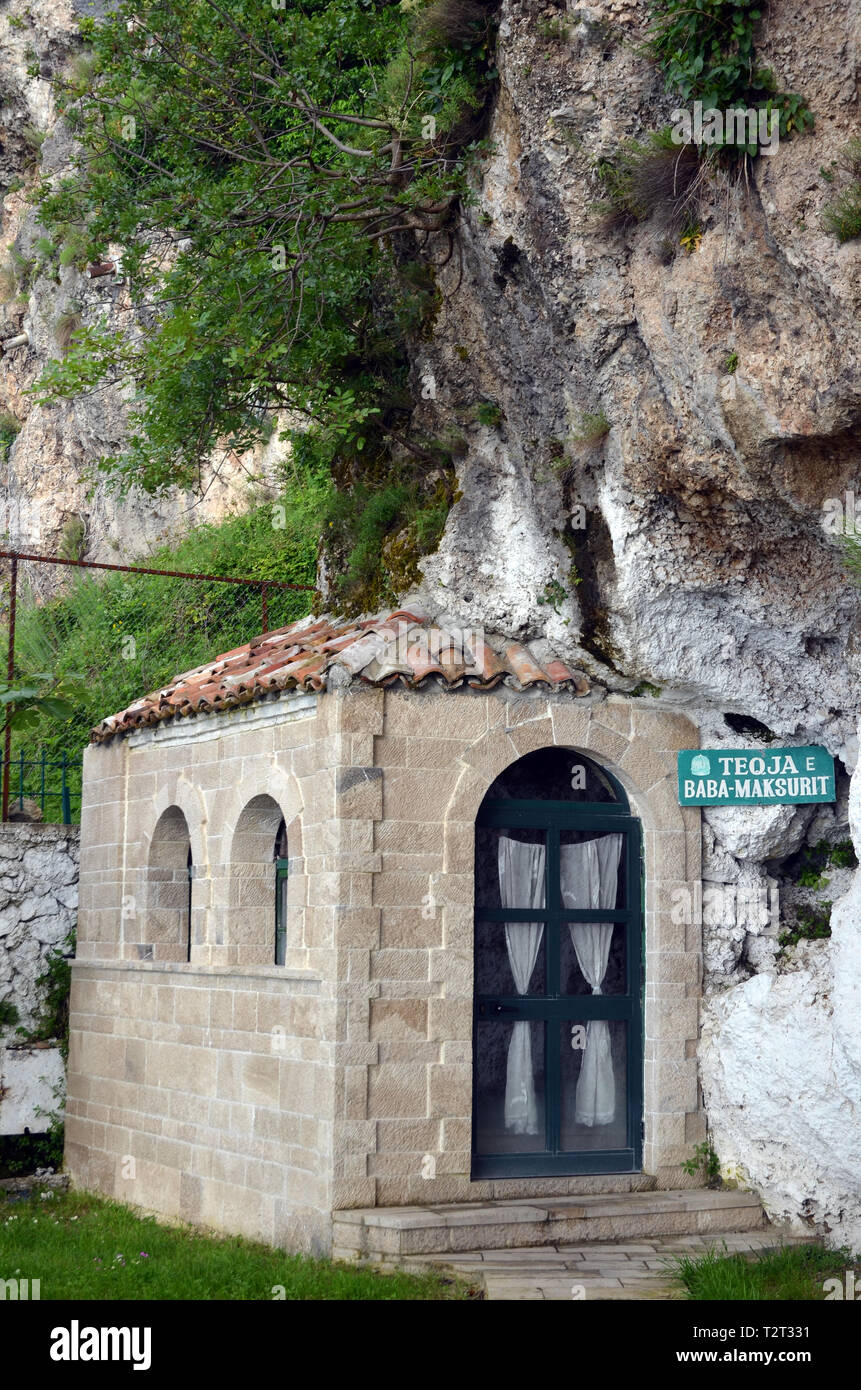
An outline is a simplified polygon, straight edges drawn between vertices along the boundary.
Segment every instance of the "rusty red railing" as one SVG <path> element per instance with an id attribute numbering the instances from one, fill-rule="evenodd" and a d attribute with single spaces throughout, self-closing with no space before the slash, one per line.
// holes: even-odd
<path id="1" fill-rule="evenodd" d="M 262 631 L 268 631 L 269 602 L 269 590 L 274 589 L 315 592 L 315 586 L 282 581 L 212 575 L 203 573 L 173 571 L 139 566 L 62 558 L 9 550 L 0 550 L 0 560 L 5 559 L 11 561 L 8 622 L 7 684 L 12 687 L 15 663 L 15 635 L 19 562 L 23 561 L 86 569 L 91 569 L 229 584 L 259 588 L 261 593 L 261 615 Z M 9 773 L 11 757 L 11 722 L 12 712 L 10 707 L 6 715 L 4 739 L 1 820 L 7 821 L 9 809 Z"/>

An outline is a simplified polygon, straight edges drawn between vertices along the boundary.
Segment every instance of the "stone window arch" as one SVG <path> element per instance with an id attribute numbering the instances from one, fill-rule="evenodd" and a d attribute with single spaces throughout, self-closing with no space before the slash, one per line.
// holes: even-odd
<path id="1" fill-rule="evenodd" d="M 162 961 L 189 961 L 191 957 L 191 920 L 193 873 L 193 861 L 188 823 L 182 810 L 173 804 L 163 812 L 157 821 L 150 844 L 146 873 L 146 890 L 142 937 L 138 945 L 138 954 L 141 958 Z"/>
<path id="2" fill-rule="evenodd" d="M 253 796 L 240 813 L 232 839 L 230 862 L 227 943 L 230 963 L 242 965 L 262 965 L 283 964 L 286 952 L 287 917 L 287 827 L 281 807 L 273 797 L 266 793 Z"/>

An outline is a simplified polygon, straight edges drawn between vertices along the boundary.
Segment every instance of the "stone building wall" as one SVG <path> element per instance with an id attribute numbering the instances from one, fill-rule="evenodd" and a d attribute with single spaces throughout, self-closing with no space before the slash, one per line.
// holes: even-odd
<path id="1" fill-rule="evenodd" d="M 39 1012 L 39 993 L 35 982 L 44 971 L 46 954 L 62 943 L 76 923 L 78 900 L 79 829 L 73 826 L 23 823 L 0 823 L 0 1002 L 8 1000 L 19 1010 L 20 1026 L 33 1027 Z M 4 1030 L 8 1042 L 12 1030 Z"/>
<path id="2" fill-rule="evenodd" d="M 66 1160 L 76 1181 L 164 1213 L 291 1246 L 328 1248 L 332 1211 L 360 1206 L 574 1192 L 606 1182 L 596 1177 L 470 1183 L 473 845 L 474 817 L 495 775 L 521 755 L 553 743 L 580 748 L 619 776 L 643 825 L 647 877 L 646 944 L 645 1172 L 665 1185 L 684 1180 L 679 1165 L 705 1133 L 695 1062 L 701 968 L 700 929 L 671 920 L 673 893 L 700 875 L 699 812 L 675 803 L 675 752 L 699 741 L 690 721 L 623 700 L 572 702 L 570 697 L 348 689 L 248 706 L 245 710 L 172 723 L 89 749 L 86 760 L 79 949 L 74 969 Z M 272 848 L 280 814 L 287 823 L 290 864 L 286 964 L 272 965 L 274 890 Z M 193 863 L 190 961 L 176 926 L 188 888 L 181 826 L 186 824 Z"/>
<path id="3" fill-rule="evenodd" d="M 632 809 L 643 821 L 646 870 L 645 1126 L 644 1171 L 668 1187 L 691 1181 L 679 1166 L 706 1135 L 695 1058 L 702 965 L 701 929 L 672 918 L 679 891 L 692 895 L 700 873 L 700 812 L 676 804 L 676 755 L 678 748 L 699 746 L 698 730 L 683 716 L 661 713 L 623 698 L 573 704 L 569 697 L 390 691 L 340 696 L 352 723 L 374 734 L 374 763 L 365 783 L 364 835 L 373 834 L 375 854 L 362 898 L 368 905 L 352 917 L 338 955 L 343 978 L 368 979 L 350 1014 L 347 1042 L 349 1107 L 336 1123 L 336 1147 L 342 1175 L 335 1206 L 409 1204 L 579 1192 L 606 1188 L 606 1177 L 470 1181 L 472 1075 L 474 820 L 485 794 L 503 767 L 535 749 L 558 744 L 575 747 L 612 769 L 628 791 Z M 354 1135 L 351 1158 L 346 1139 Z"/>
<path id="4" fill-rule="evenodd" d="M 242 1233 L 284 1246 L 324 1248 L 329 1226 L 335 1034 L 333 874 L 341 843 L 333 809 L 337 758 L 354 754 L 329 722 L 333 708 L 303 696 L 150 731 L 87 750 L 82 820 L 81 927 L 73 975 L 66 1160 L 75 1181 L 170 1216 Z M 162 849 L 157 830 L 172 806 L 181 809 L 188 826 L 193 862 L 191 963 L 178 956 L 164 936 L 169 924 L 163 906 Z M 263 964 L 257 944 L 260 910 L 272 917 L 274 894 L 272 852 L 279 811 L 287 822 L 291 863 L 287 965 Z M 244 812 L 263 795 L 263 819 L 277 805 L 266 862 L 250 864 L 248 837 L 239 824 Z M 312 901 L 307 903 L 306 882 L 316 884 Z"/>

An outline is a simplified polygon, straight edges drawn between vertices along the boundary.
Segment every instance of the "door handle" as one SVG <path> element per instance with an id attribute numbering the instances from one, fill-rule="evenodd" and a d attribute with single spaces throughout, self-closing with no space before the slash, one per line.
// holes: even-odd
<path id="1" fill-rule="evenodd" d="M 505 1013 L 517 1013 L 518 1009 L 514 1006 L 508 1006 L 501 1004 L 497 1004 L 493 1007 L 496 1014 Z"/>

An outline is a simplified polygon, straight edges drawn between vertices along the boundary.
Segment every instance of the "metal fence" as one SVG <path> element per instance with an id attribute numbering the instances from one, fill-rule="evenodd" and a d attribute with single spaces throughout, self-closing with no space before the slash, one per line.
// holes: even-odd
<path id="1" fill-rule="evenodd" d="M 6 680 L 8 689 L 14 688 L 16 676 L 16 643 L 20 617 L 46 611 L 58 594 L 32 576 L 24 583 L 25 606 L 21 608 L 23 575 L 35 576 L 43 566 L 63 567 L 70 571 L 98 571 L 121 576 L 148 576 L 186 582 L 193 588 L 199 613 L 199 632 L 188 632 L 189 666 L 193 666 L 206 642 L 207 622 L 220 633 L 227 631 L 230 637 L 223 651 L 249 640 L 261 631 L 269 631 L 274 597 L 292 591 L 315 592 L 314 586 L 275 580 L 176 571 L 48 556 L 13 550 L 0 550 L 0 561 L 9 561 Z M 12 756 L 11 708 L 6 715 L 2 762 L 2 820 L 6 820 L 29 799 L 38 801 L 44 818 L 46 805 L 51 809 L 57 806 L 66 824 L 80 807 L 80 757 L 70 754 L 27 756 L 23 753 Z M 209 586 L 225 586 L 224 594 L 235 593 L 238 601 L 228 604 L 228 611 L 236 620 L 225 629 L 225 615 L 211 599 Z M 251 608 L 243 596 L 257 590 L 260 606 Z M 63 648 L 63 632 L 54 633 L 56 647 Z M 94 610 L 99 604 L 100 586 L 94 585 Z M 276 613 L 274 626 L 283 625 L 283 616 Z M 218 653 L 209 647 L 203 661 Z"/>
<path id="2" fill-rule="evenodd" d="M 20 818 L 34 819 L 30 812 L 32 806 L 37 806 L 42 820 L 71 825 L 80 814 L 81 796 L 81 756 L 63 753 L 59 759 L 51 759 L 44 750 L 39 758 L 26 759 L 23 752 L 10 758 L 8 766 L 8 805 L 4 820 Z M 5 758 L 0 754 L 5 787 L 7 770 Z"/>

